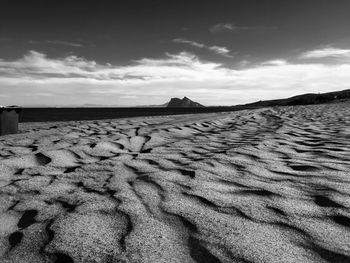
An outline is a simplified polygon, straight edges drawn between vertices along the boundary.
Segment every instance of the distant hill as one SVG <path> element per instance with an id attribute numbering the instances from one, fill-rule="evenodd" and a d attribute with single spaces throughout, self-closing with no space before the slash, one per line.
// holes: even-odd
<path id="1" fill-rule="evenodd" d="M 253 107 L 262 107 L 279 106 L 283 106 L 302 105 L 317 104 L 333 102 L 344 100 L 350 100 L 350 89 L 347 90 L 340 91 L 334 92 L 322 93 L 314 94 L 316 93 L 311 93 L 299 95 L 284 99 L 268 100 L 263 101 L 259 101 L 252 103 L 241 105 L 236 106 Z"/>
<path id="2" fill-rule="evenodd" d="M 186 97 L 182 98 L 184 99 L 174 98 L 173 98 L 167 103 L 166 107 L 204 107 L 204 106 L 197 102 L 195 102 Z"/>

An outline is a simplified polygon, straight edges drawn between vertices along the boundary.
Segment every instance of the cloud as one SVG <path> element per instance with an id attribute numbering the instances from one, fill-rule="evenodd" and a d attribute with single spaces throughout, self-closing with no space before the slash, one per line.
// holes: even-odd
<path id="1" fill-rule="evenodd" d="M 218 23 L 220 24 L 216 24 L 210 27 L 209 29 L 212 33 L 216 33 L 228 31 L 232 31 L 239 30 L 239 27 L 236 26 L 230 23 Z"/>
<path id="2" fill-rule="evenodd" d="M 234 56 L 230 55 L 230 51 L 227 47 L 215 46 L 208 46 L 204 44 L 193 41 L 180 38 L 175 38 L 177 39 L 173 39 L 172 42 L 177 43 L 190 45 L 194 47 L 206 49 L 211 51 L 219 55 L 226 57 L 232 57 Z"/>
<path id="3" fill-rule="evenodd" d="M 59 45 L 73 47 L 83 47 L 83 45 L 79 43 L 65 41 L 57 40 L 49 40 L 43 41 L 29 40 L 28 43 L 33 45 L 46 43 L 47 44 Z"/>
<path id="4" fill-rule="evenodd" d="M 11 38 L 5 37 L 0 37 L 0 42 L 7 42 L 13 40 Z"/>
<path id="5" fill-rule="evenodd" d="M 258 31 L 273 30 L 279 28 L 275 26 L 238 26 L 231 23 L 219 23 L 210 27 L 209 30 L 212 33 L 232 32 L 233 32 L 245 30 L 260 30 Z"/>
<path id="6" fill-rule="evenodd" d="M 37 80 L 48 79 L 65 80 L 74 80 L 76 79 L 96 81 L 129 82 L 136 83 L 142 80 L 150 80 L 155 81 L 159 80 L 180 79 L 201 79 L 205 77 L 205 74 L 212 73 L 216 73 L 215 69 L 222 64 L 210 62 L 201 62 L 196 55 L 186 52 L 181 52 L 177 54 L 166 54 L 166 58 L 162 59 L 157 59 L 143 58 L 135 61 L 135 65 L 115 66 L 109 64 L 103 65 L 74 55 L 61 58 L 48 58 L 45 54 L 35 51 L 31 51 L 20 59 L 12 61 L 7 61 L 0 59 L 0 75 L 19 79 L 23 78 Z"/>
<path id="7" fill-rule="evenodd" d="M 234 57 L 228 53 L 230 53 L 230 50 L 229 49 L 225 47 L 215 46 L 212 46 L 208 47 L 208 49 L 214 51 L 216 53 L 226 57 Z"/>
<path id="8" fill-rule="evenodd" d="M 48 42 L 46 43 L 60 45 L 75 47 L 82 47 L 83 45 L 79 43 L 70 42 L 57 40 L 49 40 L 45 42 Z"/>
<path id="9" fill-rule="evenodd" d="M 263 65 L 278 66 L 282 66 L 287 65 L 287 61 L 282 59 L 273 59 L 275 60 L 271 60 L 260 63 Z"/>
<path id="10" fill-rule="evenodd" d="M 97 69 L 96 62 L 92 61 L 88 61 L 82 58 L 75 56 L 70 56 L 63 58 L 52 59 L 47 57 L 45 54 L 38 52 L 34 51 L 30 51 L 21 58 L 17 60 L 11 61 L 7 61 L 0 59 L 0 72 L 6 72 L 11 75 L 16 76 L 43 76 L 46 74 L 55 74 L 61 76 L 67 76 L 67 74 L 74 74 L 83 76 L 90 72 L 91 73 Z"/>
<path id="11" fill-rule="evenodd" d="M 187 96 L 206 105 L 232 105 L 266 99 L 281 98 L 303 93 L 328 91 L 346 89 L 350 87 L 350 63 L 331 64 L 313 63 L 291 63 L 287 61 L 274 59 L 246 67 L 232 68 L 218 62 L 203 61 L 197 56 L 188 52 L 182 52 L 175 54 L 167 53 L 161 58 L 142 58 L 127 65 L 120 65 L 102 64 L 76 56 L 70 56 L 58 58 L 52 58 L 40 52 L 30 51 L 21 58 L 13 60 L 0 59 L 0 94 L 4 94 L 0 100 L 0 104 L 58 104 L 62 105 L 92 103 L 112 105 L 133 105 L 160 104 L 166 102 L 172 96 Z"/>
<path id="12" fill-rule="evenodd" d="M 206 47 L 206 45 L 193 41 L 188 40 L 179 38 L 175 38 L 177 39 L 173 39 L 172 42 L 177 43 L 189 44 L 190 45 L 195 47 L 202 48 Z"/>
<path id="13" fill-rule="evenodd" d="M 350 49 L 345 49 L 329 47 L 324 47 L 326 48 L 312 50 L 308 51 L 305 52 L 300 55 L 300 58 L 304 59 L 325 58 L 333 57 L 334 58 L 350 58 Z"/>

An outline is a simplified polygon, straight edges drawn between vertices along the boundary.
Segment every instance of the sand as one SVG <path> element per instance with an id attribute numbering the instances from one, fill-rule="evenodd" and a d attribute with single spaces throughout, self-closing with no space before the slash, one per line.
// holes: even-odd
<path id="1" fill-rule="evenodd" d="M 137 118 L 113 120 L 20 124 L 20 134 L 0 137 L 0 262 L 198 262 L 330 262 L 335 263 L 350 262 L 350 103 L 270 108 L 224 113 Z"/>

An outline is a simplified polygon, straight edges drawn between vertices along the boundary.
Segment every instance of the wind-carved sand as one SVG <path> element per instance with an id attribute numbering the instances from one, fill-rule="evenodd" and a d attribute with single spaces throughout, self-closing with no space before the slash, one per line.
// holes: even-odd
<path id="1" fill-rule="evenodd" d="M 171 116 L 82 122 L 41 123 L 23 124 L 21 128 L 22 134 L 0 137 L 0 262 L 7 262 L 248 262 L 350 262 L 350 103 L 324 105 L 287 107 L 216 114 Z"/>

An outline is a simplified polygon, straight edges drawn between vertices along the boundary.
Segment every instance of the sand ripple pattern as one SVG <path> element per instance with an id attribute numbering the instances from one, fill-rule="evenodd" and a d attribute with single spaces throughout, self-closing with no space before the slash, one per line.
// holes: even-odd
<path id="1" fill-rule="evenodd" d="M 350 103 L 325 105 L 286 107 L 216 114 L 169 116 L 100 121 L 22 124 L 22 134 L 0 137 L 0 262 L 180 262 L 267 262 L 329 262 L 333 263 L 350 262 Z"/>

